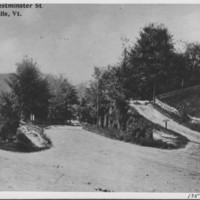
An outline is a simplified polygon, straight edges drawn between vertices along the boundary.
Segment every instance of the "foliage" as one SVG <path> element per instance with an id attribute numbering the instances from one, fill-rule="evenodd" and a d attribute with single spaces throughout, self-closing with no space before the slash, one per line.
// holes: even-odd
<path id="1" fill-rule="evenodd" d="M 15 95 L 18 99 L 19 104 L 21 113 L 23 116 L 25 121 L 29 120 L 30 118 L 30 114 L 34 114 L 37 120 L 45 120 L 48 114 L 48 103 L 49 95 L 48 84 L 47 82 L 38 68 L 36 63 L 34 63 L 32 59 L 25 57 L 22 62 L 17 64 L 17 69 L 15 74 L 11 74 L 10 78 L 8 82 L 8 83 L 11 88 L 13 95 Z"/>
<path id="2" fill-rule="evenodd" d="M 118 131 L 118 137 L 121 138 L 128 134 L 126 139 L 130 141 L 148 137 L 151 142 L 152 134 L 151 126 L 142 119 L 130 118 L 129 112 L 129 103 L 131 99 L 139 99 L 152 100 L 153 96 L 166 92 L 175 90 L 189 86 L 200 84 L 200 43 L 191 43 L 187 45 L 185 53 L 176 52 L 174 46 L 173 37 L 168 30 L 163 24 L 157 25 L 152 23 L 146 26 L 140 31 L 139 36 L 134 45 L 128 47 L 124 43 L 121 59 L 117 64 L 104 67 L 94 67 L 93 79 L 85 90 L 84 97 L 82 93 L 79 103 L 75 88 L 71 85 L 67 79 L 60 76 L 59 78 L 51 75 L 44 76 L 33 61 L 26 57 L 22 62 L 17 64 L 17 70 L 15 74 L 12 74 L 8 82 L 12 92 L 10 97 L 5 97 L 1 100 L 5 102 L 1 109 L 5 108 L 5 113 L 17 113 L 13 115 L 18 120 L 17 116 L 23 115 L 25 120 L 29 119 L 30 113 L 34 114 L 39 121 L 44 121 L 48 119 L 50 123 L 64 123 L 67 121 L 78 117 L 81 121 L 95 125 L 99 128 L 113 129 Z M 183 121 L 186 120 L 185 115 L 186 111 L 182 109 L 183 111 L 182 115 Z M 9 110 L 9 105 L 13 104 L 14 108 Z M 13 102 L 13 98 L 18 100 Z M 129 40 L 124 40 L 125 43 Z"/>
<path id="3" fill-rule="evenodd" d="M 108 66 L 107 68 L 95 68 L 93 76 L 94 80 L 90 82 L 90 87 L 86 88 L 86 93 L 84 99 L 82 99 L 80 106 L 81 106 L 79 111 L 80 119 L 86 122 L 94 124 L 104 127 L 114 123 L 120 128 L 125 129 L 126 124 L 127 100 L 126 102 L 125 86 L 122 80 L 124 76 L 122 72 L 121 65 L 115 67 Z"/>
<path id="4" fill-rule="evenodd" d="M 50 93 L 51 97 L 49 101 L 49 111 L 48 120 L 53 123 L 63 123 L 74 118 L 76 118 L 76 115 L 77 109 L 75 105 L 78 104 L 78 99 L 75 88 L 69 83 L 67 79 L 60 76 L 59 78 L 49 75 L 46 78 L 49 84 Z"/>
<path id="5" fill-rule="evenodd" d="M 139 37 L 134 45 L 132 46 L 123 45 L 123 50 L 121 59 L 119 63 L 113 66 L 108 65 L 107 67 L 98 68 L 94 68 L 93 80 L 90 85 L 86 90 L 85 96 L 82 98 L 79 109 L 80 120 L 91 124 L 95 124 L 98 129 L 102 128 L 108 130 L 113 133 L 112 129 L 117 130 L 117 137 L 130 141 L 149 141 L 149 146 L 152 141 L 152 124 L 150 124 L 140 117 L 130 117 L 129 110 L 129 103 L 130 99 L 136 99 L 152 100 L 153 96 L 166 92 L 175 90 L 196 84 L 198 83 L 199 69 L 200 48 L 198 44 L 191 44 L 187 46 L 186 52 L 182 53 L 176 51 L 174 47 L 173 37 L 169 32 L 167 28 L 162 24 L 161 25 L 149 24 L 142 29 L 139 34 Z M 185 112 L 181 114 L 183 120 L 187 120 Z"/>
<path id="6" fill-rule="evenodd" d="M 1 129 L 0 134 L 3 140 L 7 139 L 11 139 L 14 135 L 15 136 L 17 129 L 19 125 L 20 115 L 20 109 L 18 100 L 15 95 L 14 95 L 11 93 L 2 93 L 0 99 L 0 114 L 1 112 L 0 119 Z"/>
<path id="7" fill-rule="evenodd" d="M 19 121 L 22 119 L 27 122 L 30 120 L 30 114 L 35 114 L 35 122 L 42 123 L 48 121 L 54 123 L 64 123 L 68 120 L 76 118 L 77 114 L 77 107 L 78 101 L 76 91 L 74 87 L 70 84 L 66 78 L 60 77 L 59 78 L 51 76 L 52 75 L 46 76 L 41 73 L 35 62 L 27 57 L 25 57 L 21 63 L 17 63 L 16 73 L 12 73 L 7 81 L 8 84 L 11 90 L 10 92 L 2 94 L 0 100 L 0 110 L 1 134 L 4 139 L 10 138 L 16 135 L 16 131 L 19 125 Z"/>
<path id="8" fill-rule="evenodd" d="M 127 131 L 123 131 L 109 127 L 97 127 L 93 125 L 84 125 L 84 129 L 104 136 L 113 139 L 115 139 L 135 144 L 138 144 L 143 146 L 158 147 L 156 148 L 170 149 L 183 148 L 188 142 L 187 138 L 184 137 L 170 130 L 168 130 L 160 126 L 161 125 L 154 124 L 150 122 L 141 116 L 137 114 L 129 115 L 129 119 L 127 123 Z M 156 130 L 166 133 L 164 134 L 172 135 L 176 137 L 176 140 L 175 144 L 173 144 L 167 143 L 161 140 L 154 140 L 153 135 L 153 131 L 154 131 Z"/>
<path id="9" fill-rule="evenodd" d="M 160 83 L 167 85 L 168 79 L 168 73 L 172 67 L 172 63 L 174 55 L 174 45 L 172 41 L 172 37 L 169 33 L 167 29 L 164 25 L 158 25 L 150 24 L 143 28 L 139 35 L 140 36 L 136 43 L 130 50 L 129 58 L 130 62 L 130 67 L 132 71 L 132 75 L 133 75 L 132 79 L 136 79 L 137 85 L 136 89 L 138 98 L 147 99 L 152 99 L 154 87 L 155 84 L 157 93 L 161 93 Z"/>
<path id="10" fill-rule="evenodd" d="M 132 115 L 127 122 L 127 128 L 126 132 L 127 138 L 126 136 L 126 141 L 133 142 L 135 142 L 146 139 L 146 140 L 151 141 L 153 141 L 153 128 L 150 122 L 149 122 L 142 117 L 138 115 Z"/>
<path id="11" fill-rule="evenodd" d="M 200 78 L 199 80 L 200 72 L 200 44 L 198 43 L 191 43 L 187 44 L 186 50 L 184 54 L 186 61 L 187 68 L 187 72 L 186 74 L 189 81 L 190 85 L 200 84 Z"/>

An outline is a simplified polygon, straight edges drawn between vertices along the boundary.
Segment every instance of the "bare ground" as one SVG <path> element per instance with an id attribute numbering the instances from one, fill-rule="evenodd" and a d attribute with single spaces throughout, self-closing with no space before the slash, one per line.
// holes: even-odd
<path id="1" fill-rule="evenodd" d="M 199 192 L 200 184 L 200 157 L 195 155 L 191 155 L 192 150 L 188 154 L 186 150 L 188 148 L 192 149 L 190 142 L 185 150 L 164 150 L 153 148 L 139 146 L 114 140 L 83 130 L 79 127 L 59 126 L 46 129 L 46 134 L 51 138 L 54 146 L 48 150 L 32 153 L 23 153 L 11 152 L 0 150 L 0 161 L 1 165 L 0 176 L 0 191 L 75 191 L 83 192 L 86 191 L 91 192 L 100 191 L 123 192 Z"/>

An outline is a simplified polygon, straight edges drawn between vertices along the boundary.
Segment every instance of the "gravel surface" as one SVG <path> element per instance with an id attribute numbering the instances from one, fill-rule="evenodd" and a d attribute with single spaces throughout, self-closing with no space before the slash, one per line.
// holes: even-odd
<path id="1" fill-rule="evenodd" d="M 29 153 L 22 153 L 0 150 L 0 161 L 1 165 L 0 176 L 0 191 L 61 191 L 66 192 L 70 191 L 89 192 L 182 192 L 199 192 L 200 184 L 200 157 L 195 155 L 190 155 L 184 150 L 165 150 L 139 146 L 110 139 L 84 130 L 80 127 L 60 126 L 52 126 L 44 132 L 51 138 L 53 145 L 51 149 L 39 152 Z"/>

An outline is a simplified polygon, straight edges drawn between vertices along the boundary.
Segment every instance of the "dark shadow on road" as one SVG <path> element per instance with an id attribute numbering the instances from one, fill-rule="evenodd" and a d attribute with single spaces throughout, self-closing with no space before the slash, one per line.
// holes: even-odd
<path id="1" fill-rule="evenodd" d="M 18 143 L 14 142 L 0 142 L 0 150 L 11 151 L 11 152 L 22 153 L 31 153 L 38 152 L 50 149 L 50 147 L 45 148 L 41 149 L 37 149 L 33 151 L 33 150 L 27 148 L 19 145 Z"/>

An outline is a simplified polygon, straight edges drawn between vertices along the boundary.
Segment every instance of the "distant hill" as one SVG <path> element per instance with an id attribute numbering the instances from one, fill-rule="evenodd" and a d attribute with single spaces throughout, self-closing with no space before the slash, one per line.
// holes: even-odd
<path id="1" fill-rule="evenodd" d="M 0 95 L 4 90 L 4 92 L 8 92 L 10 91 L 10 87 L 8 85 L 6 81 L 6 79 L 9 79 L 9 75 L 11 75 L 9 73 L 5 74 L 7 73 L 3 74 L 4 73 L 0 74 Z M 89 84 L 89 81 L 85 81 L 85 82 L 79 84 L 75 86 L 77 93 L 79 99 L 83 98 L 85 95 L 85 91 Z"/>
<path id="2" fill-rule="evenodd" d="M 9 74 L 0 74 L 0 94 L 3 92 L 9 92 L 10 91 L 10 87 L 8 85 L 6 81 L 6 79 L 9 79 Z"/>

